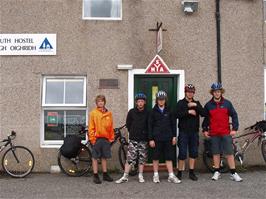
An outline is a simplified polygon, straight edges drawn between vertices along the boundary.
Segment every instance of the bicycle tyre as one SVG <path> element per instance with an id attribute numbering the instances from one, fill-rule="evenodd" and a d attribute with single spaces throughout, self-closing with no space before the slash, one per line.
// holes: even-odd
<path id="1" fill-rule="evenodd" d="M 62 172 L 67 175 L 73 177 L 79 177 L 84 175 L 85 174 L 90 172 L 92 167 L 92 156 L 90 151 L 88 147 L 84 145 L 83 144 L 81 148 L 79 151 L 78 155 L 74 158 L 67 158 L 63 156 L 59 149 L 58 156 L 58 164 Z"/>
<path id="2" fill-rule="evenodd" d="M 119 158 L 119 162 L 122 169 L 124 170 L 126 168 L 124 167 L 126 162 L 127 156 L 127 152 L 128 144 L 121 144 L 119 147 L 118 154 Z M 135 166 L 131 168 L 130 172 L 129 173 L 130 176 L 134 176 L 137 175 L 138 171 L 138 161 Z"/>
<path id="3" fill-rule="evenodd" d="M 204 151 L 203 154 L 203 162 L 205 166 L 208 170 L 209 171 L 213 173 L 215 172 L 215 170 L 213 164 L 213 158 L 211 154 L 210 156 L 210 153 L 206 151 Z M 221 157 L 220 168 L 220 172 L 223 173 L 227 173 L 229 171 L 229 167 L 227 163 L 225 158 L 222 155 Z"/>
<path id="4" fill-rule="evenodd" d="M 6 173 L 15 178 L 21 178 L 25 177 L 31 173 L 35 165 L 35 161 L 33 153 L 27 148 L 23 146 L 15 146 L 13 147 L 8 149 L 4 154 L 2 160 L 2 167 Z M 24 156 L 21 155 L 26 155 L 26 158 L 20 158 Z M 18 169 L 14 167 L 19 167 L 22 169 Z"/>
<path id="5" fill-rule="evenodd" d="M 263 140 L 261 144 L 261 151 L 265 162 L 266 164 L 266 140 Z"/>

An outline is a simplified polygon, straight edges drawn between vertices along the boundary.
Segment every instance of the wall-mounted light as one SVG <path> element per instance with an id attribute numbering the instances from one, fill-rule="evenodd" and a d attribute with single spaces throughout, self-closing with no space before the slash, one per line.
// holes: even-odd
<path id="1" fill-rule="evenodd" d="M 198 9 L 198 0 L 184 0 L 183 2 L 182 0 L 183 10 L 186 14 L 191 14 L 197 11 Z"/>

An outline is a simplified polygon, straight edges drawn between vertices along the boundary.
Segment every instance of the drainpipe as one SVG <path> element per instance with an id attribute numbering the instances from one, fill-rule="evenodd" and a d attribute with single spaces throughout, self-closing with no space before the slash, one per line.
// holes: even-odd
<path id="1" fill-rule="evenodd" d="M 220 24 L 221 19 L 220 16 L 220 0 L 216 0 L 216 29 L 217 45 L 217 78 L 218 82 L 222 83 L 221 74 L 221 40 L 220 35 L 221 37 Z"/>

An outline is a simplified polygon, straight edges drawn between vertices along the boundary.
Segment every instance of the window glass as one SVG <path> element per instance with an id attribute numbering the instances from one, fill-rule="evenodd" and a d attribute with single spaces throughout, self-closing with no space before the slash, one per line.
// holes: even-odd
<path id="1" fill-rule="evenodd" d="M 68 80 L 70 81 L 66 81 L 65 88 L 65 103 L 68 104 L 82 104 L 83 102 L 83 83 L 84 85 L 83 80 Z"/>
<path id="2" fill-rule="evenodd" d="M 120 0 L 84 0 L 83 7 L 84 11 L 83 12 L 85 19 L 86 17 L 89 18 L 121 18 L 121 7 L 122 1 Z"/>
<path id="3" fill-rule="evenodd" d="M 46 94 L 45 103 L 48 104 L 60 104 L 64 103 L 64 81 L 62 80 L 51 80 L 47 79 L 46 84 Z"/>

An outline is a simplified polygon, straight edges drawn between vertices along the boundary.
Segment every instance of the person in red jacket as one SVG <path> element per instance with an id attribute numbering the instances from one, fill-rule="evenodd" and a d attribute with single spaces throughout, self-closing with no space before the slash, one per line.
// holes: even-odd
<path id="1" fill-rule="evenodd" d="M 230 168 L 231 174 L 231 179 L 238 182 L 242 181 L 242 179 L 236 172 L 235 166 L 234 153 L 232 143 L 232 136 L 236 135 L 239 126 L 237 113 L 234 108 L 231 102 L 223 97 L 224 90 L 221 83 L 213 83 L 211 87 L 210 93 L 211 93 L 213 97 L 210 101 L 206 103 L 205 107 L 204 107 L 207 113 L 207 117 L 204 118 L 202 125 L 204 136 L 211 139 L 211 150 L 213 155 L 213 159 L 215 171 L 212 180 L 217 180 L 221 177 L 220 168 L 220 154 L 226 155 L 227 161 Z M 229 117 L 233 118 L 232 119 L 232 129 L 230 129 Z"/>

